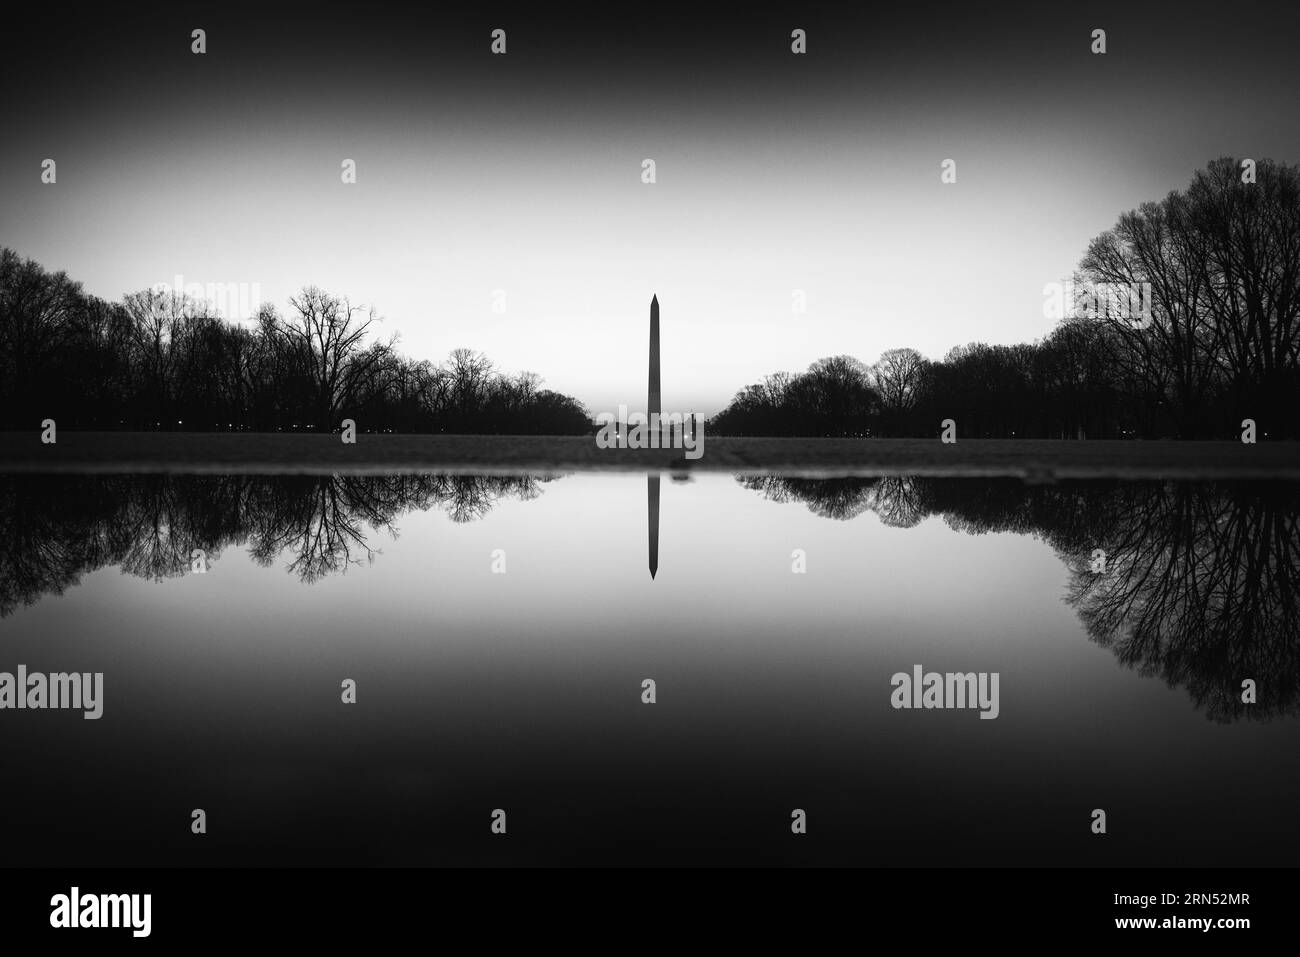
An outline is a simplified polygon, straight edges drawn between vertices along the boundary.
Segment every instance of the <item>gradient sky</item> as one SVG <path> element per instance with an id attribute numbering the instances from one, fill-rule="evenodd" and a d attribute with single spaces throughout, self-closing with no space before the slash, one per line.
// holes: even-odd
<path id="1" fill-rule="evenodd" d="M 619 13 L 570 5 L 499 6 L 463 13 L 379 5 L 278 7 L 225 3 L 77 14 L 66 7 L 5 28 L 0 49 L 6 92 L 0 114 L 0 241 L 110 298 L 183 275 L 188 282 L 252 283 L 284 312 L 288 296 L 309 282 L 376 306 L 408 355 L 439 360 L 459 345 L 485 351 L 507 372 L 531 369 L 596 412 L 644 403 L 647 302 L 657 292 L 662 306 L 664 410 L 718 411 L 743 384 L 841 352 L 872 362 L 883 349 L 908 345 L 935 359 L 959 343 L 1029 341 L 1050 333 L 1042 286 L 1069 276 L 1090 240 L 1126 210 L 1186 185 L 1194 170 L 1218 155 L 1300 161 L 1300 64 L 1292 50 L 1300 19 L 1295 4 L 1155 4 L 1003 5 L 996 13 L 929 4 L 889 14 L 795 4 L 786 11 L 645 4 Z M 488 53 L 493 27 L 508 30 L 507 56 Z M 792 28 L 808 30 L 808 55 L 790 54 Z M 207 29 L 208 54 L 190 54 L 192 28 Z M 1090 54 L 1090 31 L 1107 29 L 1108 53 Z M 57 159 L 58 184 L 40 184 L 43 158 Z M 940 184 L 940 162 L 957 160 L 958 183 Z M 656 159 L 658 183 L 640 183 L 642 159 Z M 357 161 L 357 184 L 340 183 L 342 159 Z M 793 289 L 807 290 L 807 313 L 792 313 Z M 492 312 L 494 289 L 506 290 L 506 314 Z"/>

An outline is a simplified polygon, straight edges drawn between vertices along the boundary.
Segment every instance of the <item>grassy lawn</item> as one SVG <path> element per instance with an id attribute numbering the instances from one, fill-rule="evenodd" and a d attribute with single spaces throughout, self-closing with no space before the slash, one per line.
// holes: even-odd
<path id="1" fill-rule="evenodd" d="M 1300 442 L 1245 444 L 1237 442 L 989 440 L 964 440 L 946 446 L 937 439 L 835 439 L 706 437 L 702 458 L 689 462 L 682 451 L 598 449 L 594 437 L 378 435 L 359 434 L 355 444 L 343 445 L 338 435 L 62 432 L 55 445 L 42 445 L 38 431 L 0 433 L 0 472 L 86 471 L 381 472 L 412 470 L 489 472 L 493 471 L 642 470 L 649 468 L 726 471 L 975 475 L 1011 475 L 1037 479 L 1083 477 L 1300 478 Z"/>

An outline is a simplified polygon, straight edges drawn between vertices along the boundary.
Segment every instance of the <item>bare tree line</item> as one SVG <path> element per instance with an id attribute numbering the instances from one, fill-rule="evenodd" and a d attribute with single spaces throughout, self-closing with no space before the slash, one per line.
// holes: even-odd
<path id="1" fill-rule="evenodd" d="M 209 303 L 161 287 L 131 293 L 115 304 L 87 294 L 63 272 L 52 273 L 8 248 L 0 249 L 0 423 L 9 428 L 35 428 L 45 417 L 71 428 L 209 431 L 336 430 L 344 417 L 354 419 L 362 430 L 478 433 L 573 434 L 590 430 L 590 415 L 576 399 L 544 389 L 537 373 L 502 374 L 487 356 L 467 348 L 454 349 L 443 364 L 412 360 L 397 351 L 395 336 L 385 341 L 373 338 L 379 318 L 376 311 L 308 285 L 290 299 L 286 317 L 266 303 L 250 325 L 219 318 Z"/>
<path id="2" fill-rule="evenodd" d="M 1071 311 L 1045 339 L 1031 344 L 997 345 L 974 343 L 952 349 L 941 361 L 929 361 L 910 348 L 890 349 L 870 366 L 848 355 L 819 360 L 802 374 L 778 373 L 741 390 L 711 425 L 718 433 L 761 435 L 935 435 L 945 417 L 958 420 L 960 434 L 970 437 L 1115 438 L 1130 436 L 1199 438 L 1236 436 L 1245 417 L 1271 438 L 1300 436 L 1293 411 L 1300 394 L 1300 168 L 1262 160 L 1255 164 L 1252 183 L 1236 160 L 1221 158 L 1196 173 L 1188 189 L 1122 215 L 1115 227 L 1090 242 L 1073 285 L 1089 307 Z M 1124 302 L 1095 296 L 1096 289 L 1129 289 L 1147 308 L 1138 316 Z"/>

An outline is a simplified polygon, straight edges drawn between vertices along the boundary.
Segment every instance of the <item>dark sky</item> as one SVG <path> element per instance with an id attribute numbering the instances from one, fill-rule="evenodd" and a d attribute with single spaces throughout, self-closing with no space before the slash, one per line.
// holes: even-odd
<path id="1" fill-rule="evenodd" d="M 69 273 L 106 298 L 161 282 L 242 283 L 278 305 L 307 282 L 376 305 L 408 353 L 438 359 L 457 345 L 483 349 L 510 372 L 528 367 L 599 412 L 643 397 L 646 307 L 653 292 L 663 304 L 664 408 L 715 411 L 746 381 L 844 351 L 871 362 L 886 348 L 910 344 L 933 358 L 966 341 L 1021 342 L 1048 334 L 1043 285 L 1068 277 L 1089 241 L 1128 209 L 1186 185 L 1194 170 L 1218 155 L 1300 161 L 1300 59 L 1294 55 L 1300 4 L 1001 4 L 996 12 L 931 2 L 888 12 L 865 6 L 636 5 L 487 5 L 459 13 L 438 5 L 208 4 L 112 9 L 60 5 L 0 33 L 5 94 L 0 104 L 0 243 Z M 488 53 L 492 28 L 507 29 L 508 54 Z M 808 30 L 808 55 L 789 52 L 793 28 Z M 207 55 L 189 52 L 194 27 L 207 30 Z M 40 162 L 56 159 L 58 183 L 40 184 Z M 1094 27 L 1107 30 L 1107 54 L 1089 52 Z M 940 184 L 940 163 L 956 160 L 958 183 Z M 342 160 L 356 160 L 357 184 L 340 183 Z M 656 160 L 658 182 L 641 183 L 642 159 Z M 792 310 L 797 289 L 806 296 L 806 313 Z"/>

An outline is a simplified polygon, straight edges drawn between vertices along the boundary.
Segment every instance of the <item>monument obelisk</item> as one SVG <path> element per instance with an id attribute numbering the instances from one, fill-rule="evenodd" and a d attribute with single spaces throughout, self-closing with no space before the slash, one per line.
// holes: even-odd
<path id="1" fill-rule="evenodd" d="M 658 418 L 661 413 L 659 307 L 657 295 L 652 297 L 650 319 L 647 425 L 652 428 L 658 428 Z M 660 476 L 656 472 L 647 476 L 647 489 L 649 548 L 649 569 L 652 580 L 656 577 L 658 562 L 660 488 Z M 661 443 L 655 442 L 655 448 Z"/>
<path id="2" fill-rule="evenodd" d="M 650 309 L 649 356 L 648 392 L 647 420 L 650 427 L 654 429 L 657 425 L 657 418 L 661 414 L 660 359 L 659 307 L 657 296 L 653 296 Z"/>

